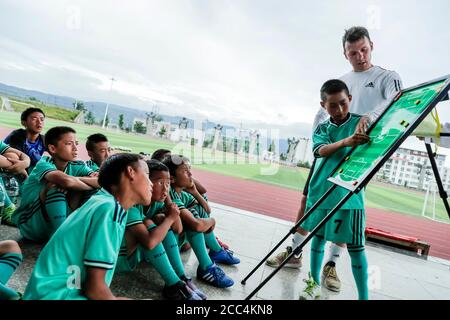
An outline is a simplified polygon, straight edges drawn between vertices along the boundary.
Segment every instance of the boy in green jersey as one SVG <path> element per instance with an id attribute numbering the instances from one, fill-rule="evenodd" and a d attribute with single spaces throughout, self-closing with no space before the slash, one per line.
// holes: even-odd
<path id="1" fill-rule="evenodd" d="M 168 192 L 170 184 L 169 169 L 157 160 L 147 161 L 149 172 L 149 177 L 153 185 L 151 206 L 146 212 L 142 206 L 135 206 L 128 211 L 125 236 L 120 250 L 117 271 L 121 273 L 133 271 L 140 262 L 145 260 L 154 266 L 165 282 L 165 286 L 163 290 L 163 295 L 166 299 L 175 300 L 199 300 L 206 299 L 206 295 L 194 285 L 191 279 L 186 276 L 178 247 L 178 234 L 183 230 L 179 216 L 180 212 L 175 203 L 164 203 L 168 198 Z"/>
<path id="2" fill-rule="evenodd" d="M 331 117 L 319 125 L 313 135 L 313 152 L 317 161 L 310 182 L 306 206 L 306 210 L 313 206 L 317 201 L 332 185 L 327 179 L 352 147 L 369 142 L 369 137 L 364 134 L 354 132 L 362 116 L 349 113 L 349 105 L 352 99 L 346 84 L 340 80 L 329 80 L 321 87 L 321 105 Z M 364 201 L 364 194 L 363 191 L 352 196 L 343 206 L 318 232 L 312 239 L 311 250 L 311 271 L 304 290 L 300 295 L 300 299 L 316 299 L 320 297 L 320 271 L 324 253 L 325 241 L 331 241 L 338 244 L 346 244 L 351 258 L 353 275 L 358 289 L 359 299 L 368 299 L 368 286 L 367 261 L 364 249 L 365 240 L 364 236 L 365 224 Z M 348 192 L 339 186 L 316 210 L 301 226 L 304 230 L 310 231 L 316 227 L 320 222 L 337 204 Z"/>
<path id="3" fill-rule="evenodd" d="M 16 208 L 15 204 L 11 200 L 5 186 L 2 176 L 5 175 L 21 175 L 23 180 L 28 177 L 27 169 L 30 165 L 30 158 L 24 153 L 16 149 L 11 147 L 3 141 L 0 141 L 0 194 L 0 199 L 3 199 L 0 204 L 0 218 L 1 222 L 10 225 L 15 225 L 12 221 L 12 216 Z"/>
<path id="4" fill-rule="evenodd" d="M 213 231 L 216 223 L 214 219 L 208 216 L 203 216 L 194 208 L 198 204 L 203 206 L 206 201 L 197 190 L 194 183 L 188 159 L 179 155 L 171 155 L 162 161 L 169 169 L 171 185 L 169 193 L 172 201 L 176 204 L 180 210 L 180 217 L 188 240 L 199 262 L 199 266 L 197 270 L 197 278 L 211 285 L 221 288 L 231 287 L 235 282 L 225 274 L 214 262 L 230 265 L 234 265 L 240 263 L 239 259 L 233 256 L 232 252 L 221 247 L 216 238 Z M 209 255 L 206 247 L 207 245 L 210 248 Z"/>
<path id="5" fill-rule="evenodd" d="M 69 127 L 55 127 L 48 130 L 45 136 L 45 147 L 51 156 L 43 156 L 22 186 L 21 202 L 11 219 L 18 226 L 23 237 L 35 241 L 47 241 L 72 211 L 79 207 L 84 192 L 99 188 L 97 180 L 98 174 L 86 166 L 83 161 L 76 161 L 78 150 L 75 130 Z"/>
<path id="6" fill-rule="evenodd" d="M 106 136 L 100 133 L 96 133 L 87 137 L 86 144 L 85 144 L 90 160 L 86 161 L 86 165 L 93 170 L 97 172 L 99 171 L 100 167 L 107 157 L 108 158 L 111 154 L 111 148 L 108 140 Z"/>
<path id="7" fill-rule="evenodd" d="M 149 205 L 151 201 L 152 185 L 148 175 L 148 168 L 142 157 L 136 154 L 116 154 L 106 159 L 100 170 L 98 180 L 102 189 L 81 207 L 70 215 L 45 246 L 39 256 L 24 294 L 24 298 L 33 300 L 40 299 L 54 300 L 71 299 L 91 299 L 100 300 L 117 299 L 111 291 L 109 287 L 112 280 L 117 261 L 121 243 L 124 236 L 127 219 L 127 210 L 136 205 Z"/>

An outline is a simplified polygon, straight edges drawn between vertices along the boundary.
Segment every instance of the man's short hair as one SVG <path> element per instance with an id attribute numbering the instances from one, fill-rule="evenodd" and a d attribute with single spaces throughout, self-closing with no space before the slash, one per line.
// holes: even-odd
<path id="1" fill-rule="evenodd" d="M 330 95 L 342 92 L 343 90 L 348 95 L 350 95 L 349 90 L 346 84 L 342 80 L 336 79 L 332 79 L 327 81 L 322 85 L 322 86 L 320 90 L 321 99 L 324 103 L 327 99 L 327 96 Z"/>
<path id="2" fill-rule="evenodd" d="M 345 30 L 344 37 L 343 35 L 342 41 L 344 49 L 345 49 L 345 44 L 346 42 L 353 43 L 365 37 L 367 37 L 369 41 L 371 41 L 370 37 L 369 32 L 365 27 L 359 26 L 354 26 L 347 30 Z"/>
<path id="3" fill-rule="evenodd" d="M 70 133 L 74 133 L 75 135 L 76 131 L 73 128 L 65 126 L 58 126 L 52 128 L 47 131 L 44 137 L 45 145 L 46 150 L 49 151 L 48 147 L 50 144 L 56 146 L 59 140 L 61 140 L 62 136 L 65 134 Z"/>
<path id="4" fill-rule="evenodd" d="M 45 114 L 41 109 L 33 107 L 30 107 L 23 111 L 21 115 L 21 121 L 23 122 L 27 121 L 28 117 L 33 113 L 38 112 L 42 114 L 45 118 Z"/>
<path id="5" fill-rule="evenodd" d="M 183 155 L 173 155 L 169 156 L 168 156 L 164 158 L 162 162 L 169 170 L 169 172 L 171 176 L 176 177 L 176 171 L 179 166 L 186 163 L 190 163 L 188 158 L 183 156 Z"/>
<path id="6" fill-rule="evenodd" d="M 144 158 L 138 154 L 128 153 L 119 153 L 112 155 L 105 160 L 99 170 L 98 182 L 101 187 L 105 189 L 109 192 L 111 192 L 113 186 L 118 186 L 120 183 L 121 174 L 130 166 L 136 169 L 138 166 L 138 162 Z"/>
<path id="7" fill-rule="evenodd" d="M 97 134 L 93 134 L 87 137 L 86 145 L 86 149 L 89 151 L 94 151 L 95 144 L 99 143 L 100 142 L 108 142 L 108 140 L 106 136 L 100 133 L 95 133 Z"/>
<path id="8" fill-rule="evenodd" d="M 159 161 L 154 159 L 150 159 L 152 160 L 146 160 L 147 165 L 149 170 L 149 175 L 150 179 L 156 172 L 162 172 L 160 171 L 169 172 L 169 168 L 166 165 Z"/>
<path id="9" fill-rule="evenodd" d="M 167 153 L 171 153 L 171 151 L 167 149 L 159 149 L 155 151 L 154 151 L 152 155 L 151 154 L 151 159 L 152 159 L 156 160 L 161 161 L 165 158 Z"/>

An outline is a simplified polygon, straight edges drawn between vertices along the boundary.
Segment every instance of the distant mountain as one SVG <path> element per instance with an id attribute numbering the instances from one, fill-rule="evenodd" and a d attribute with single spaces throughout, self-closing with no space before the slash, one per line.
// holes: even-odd
<path id="1" fill-rule="evenodd" d="M 32 97 L 46 104 L 58 106 L 69 109 L 73 109 L 73 103 L 79 100 L 71 97 L 61 96 L 45 93 L 38 91 L 25 89 L 0 83 L 0 94 L 25 99 L 29 99 Z M 311 128 L 310 124 L 300 123 L 282 127 L 265 124 L 255 123 L 252 127 L 262 130 L 270 130 L 279 129 L 279 147 L 280 153 L 286 152 L 288 148 L 287 137 L 311 136 Z M 108 112 L 110 123 L 118 123 L 118 119 L 120 114 L 124 115 L 125 126 L 131 126 L 135 118 L 146 119 L 146 111 L 132 108 L 132 107 L 110 104 Z M 87 101 L 83 102 L 87 110 L 93 112 L 96 121 L 99 122 L 103 120 L 106 104 L 105 102 Z M 174 124 L 178 124 L 183 117 L 166 115 L 160 114 L 164 121 Z M 216 123 L 209 121 L 203 126 L 212 133 Z M 231 126 L 223 125 L 223 132 L 227 131 L 228 133 L 239 130 L 238 128 Z M 195 122 L 189 118 L 189 123 L 188 128 L 193 128 Z M 266 145 L 270 145 L 272 138 L 268 136 Z"/>

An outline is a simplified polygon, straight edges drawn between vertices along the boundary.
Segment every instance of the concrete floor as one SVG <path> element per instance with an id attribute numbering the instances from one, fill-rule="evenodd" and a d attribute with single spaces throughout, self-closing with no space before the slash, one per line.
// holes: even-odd
<path id="1" fill-rule="evenodd" d="M 235 281 L 235 285 L 227 289 L 217 289 L 196 281 L 199 287 L 213 300 L 244 299 L 273 269 L 266 266 L 261 267 L 247 282 L 244 287 L 240 282 L 260 260 L 288 231 L 292 224 L 288 222 L 213 203 L 213 215 L 218 221 L 216 233 L 222 241 L 230 245 L 236 256 L 241 259 L 241 264 L 231 267 L 223 265 L 223 270 Z M 377 246 L 368 244 L 367 249 L 369 264 L 369 277 L 370 299 L 412 299 L 425 300 L 450 299 L 450 261 L 431 258 L 425 260 Z M 116 295 L 125 296 L 137 299 L 161 299 L 162 280 L 152 267 L 142 263 L 134 273 L 115 276 L 111 288 Z M 309 270 L 309 245 L 306 246 L 302 270 L 283 269 L 261 289 L 254 299 L 273 300 L 296 300 L 303 287 L 303 281 Z M 357 293 L 352 276 L 349 256 L 346 252 L 340 259 L 338 266 L 338 274 L 342 283 L 342 291 L 338 294 L 322 289 L 323 299 L 338 300 L 357 299 Z M 13 276 L 8 285 L 17 290 L 23 292 L 40 250 L 42 246 L 29 243 L 21 243 L 25 258 L 24 262 Z M 182 254 L 187 273 L 195 279 L 196 269 L 198 264 L 192 250 Z M 20 240 L 18 229 L 0 225 L 0 240 L 11 239 Z"/>

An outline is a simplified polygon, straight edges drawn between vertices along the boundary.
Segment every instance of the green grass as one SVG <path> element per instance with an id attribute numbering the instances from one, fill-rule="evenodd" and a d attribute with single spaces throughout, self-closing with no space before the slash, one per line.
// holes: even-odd
<path id="1" fill-rule="evenodd" d="M 41 103 L 37 101 L 21 100 L 14 97 L 14 100 L 10 100 L 10 103 L 15 112 L 21 113 L 31 105 L 32 105 L 43 110 L 47 118 L 57 119 L 64 121 L 73 121 L 78 115 L 80 111 L 73 111 L 56 106 L 48 105 Z"/>
<path id="2" fill-rule="evenodd" d="M 229 176 L 265 183 L 299 191 L 303 189 L 308 173 L 307 169 L 293 167 L 275 166 L 271 175 L 264 174 L 271 166 L 265 163 L 257 164 L 248 163 L 245 158 L 229 154 L 225 155 L 219 151 L 213 156 L 210 149 L 191 148 L 187 146 L 177 146 L 170 141 L 157 139 L 146 136 L 107 130 L 106 133 L 112 146 L 121 146 L 129 148 L 134 152 L 142 152 L 151 153 L 155 150 L 161 148 L 170 149 L 177 153 L 182 153 L 191 158 L 195 167 L 201 169 Z M 371 183 L 366 190 L 366 206 L 416 216 L 421 215 L 424 198 L 424 193 L 384 184 L 376 183 Z M 58 125 L 69 125 L 77 131 L 77 139 L 83 144 L 88 135 L 99 132 L 106 132 L 98 126 L 90 126 L 65 122 L 60 120 L 46 119 L 46 128 Z M 19 113 L 3 112 L 0 115 L 0 126 L 12 128 L 20 127 Z M 449 220 L 441 200 L 437 195 L 436 204 L 436 218 L 445 222 Z M 431 215 L 431 203 L 429 199 L 428 215 Z M 225 164 L 223 160 L 224 156 L 228 157 Z"/>

